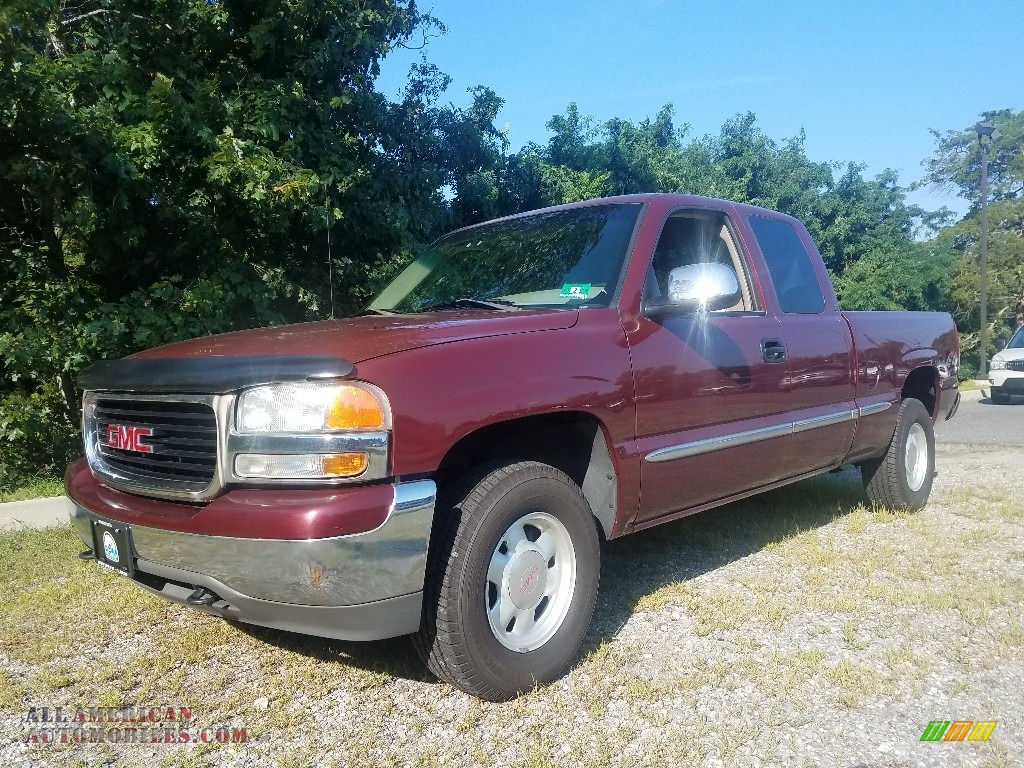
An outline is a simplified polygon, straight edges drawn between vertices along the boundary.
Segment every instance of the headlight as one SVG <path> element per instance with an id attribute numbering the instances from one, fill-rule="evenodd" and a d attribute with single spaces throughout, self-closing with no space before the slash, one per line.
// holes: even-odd
<path id="1" fill-rule="evenodd" d="M 380 479 L 386 476 L 390 436 L 390 410 L 385 395 L 377 388 L 365 382 L 326 382 L 273 383 L 241 392 L 235 407 L 234 427 L 228 439 L 228 448 L 232 458 L 231 468 L 235 477 L 246 481 L 361 480 Z"/>
<path id="2" fill-rule="evenodd" d="M 1001 359 L 997 358 L 992 358 L 990 369 L 995 370 L 1006 369 L 1007 366 L 1005 361 Z"/>
<path id="3" fill-rule="evenodd" d="M 388 419 L 383 398 L 364 385 L 324 383 L 272 384 L 244 391 L 237 402 L 236 430 L 243 434 L 266 433 L 312 433 L 351 430 L 378 430 L 388 428 Z"/>

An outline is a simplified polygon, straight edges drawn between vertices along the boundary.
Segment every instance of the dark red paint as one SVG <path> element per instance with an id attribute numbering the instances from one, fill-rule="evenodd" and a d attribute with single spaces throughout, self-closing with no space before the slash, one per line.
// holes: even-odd
<path id="1" fill-rule="evenodd" d="M 139 496 L 103 486 L 91 473 L 84 458 L 70 465 L 64 477 L 68 495 L 83 507 L 112 520 L 128 524 L 204 535 L 272 539 L 315 539 L 360 533 L 372 530 L 384 522 L 394 497 L 393 487 L 387 484 L 324 490 L 233 490 L 204 505 L 182 503 Z"/>
<path id="2" fill-rule="evenodd" d="M 141 353 L 143 357 L 263 354 L 328 354 L 357 363 L 355 377 L 376 384 L 387 394 L 393 411 L 392 472 L 397 476 L 430 476 L 458 440 L 485 426 L 534 414 L 584 412 L 600 421 L 618 478 L 618 510 L 612 537 L 834 466 L 880 453 L 893 435 L 901 388 L 913 370 L 924 369 L 937 388 L 935 419 L 942 420 L 954 403 L 959 341 L 951 317 L 935 313 L 841 313 L 825 268 L 804 227 L 792 218 L 743 205 L 682 195 L 642 195 L 598 201 L 644 203 L 616 306 L 570 310 L 452 311 L 323 322 L 229 334 L 184 342 Z M 374 526 L 390 504 L 390 486 L 375 485 L 327 491 L 233 491 L 203 507 L 142 498 L 102 488 L 79 463 L 69 469 L 69 493 L 90 509 L 125 522 L 220 535 L 289 538 L 328 536 Z M 720 212 L 729 218 L 752 270 L 753 290 L 763 311 L 742 316 L 680 317 L 653 322 L 641 313 L 641 295 L 652 253 L 667 215 L 695 207 Z M 810 254 L 826 301 L 821 315 L 782 314 L 748 217 L 755 213 L 793 223 Z M 873 415 L 770 440 L 659 464 L 644 461 L 646 453 L 665 447 L 847 410 L 880 402 L 895 404 Z M 762 361 L 761 339 L 784 338 L 789 361 L 770 365 Z"/>

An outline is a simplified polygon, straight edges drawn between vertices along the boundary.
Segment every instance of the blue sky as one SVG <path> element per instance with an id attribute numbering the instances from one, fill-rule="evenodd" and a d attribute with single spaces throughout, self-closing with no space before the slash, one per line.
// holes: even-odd
<path id="1" fill-rule="evenodd" d="M 543 124 L 571 101 L 600 121 L 615 117 L 636 120 L 654 116 L 666 102 L 675 105 L 677 125 L 691 123 L 691 135 L 717 133 L 723 122 L 739 112 L 753 111 L 766 134 L 779 142 L 806 130 L 806 149 L 810 159 L 864 162 L 869 176 L 888 168 L 896 169 L 904 186 L 923 175 L 921 163 L 936 146 L 929 130 L 966 129 L 983 109 L 1024 108 L 1024 0 L 973 2 L 916 2 L 857 0 L 846 2 L 698 2 L 663 0 L 568 2 L 460 0 L 420 0 L 420 9 L 432 12 L 448 26 L 448 34 L 429 41 L 424 51 L 428 60 L 454 79 L 446 98 L 460 106 L 468 103 L 467 87 L 486 84 L 507 101 L 497 123 L 508 128 L 513 151 L 529 141 L 545 142 L 549 135 Z M 385 60 L 378 86 L 390 98 L 398 95 L 409 66 L 422 52 L 398 50 Z M 917 192 L 910 199 L 931 209 L 946 206 L 963 213 L 967 202 L 935 193 Z"/>

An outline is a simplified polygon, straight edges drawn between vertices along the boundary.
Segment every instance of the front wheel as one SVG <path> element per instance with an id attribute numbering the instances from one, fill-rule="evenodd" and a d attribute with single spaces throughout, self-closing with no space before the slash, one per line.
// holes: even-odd
<path id="1" fill-rule="evenodd" d="M 590 623 L 598 589 L 600 553 L 596 523 L 586 499 L 573 481 L 555 468 L 535 461 L 480 467 L 465 478 L 438 509 L 424 589 L 424 618 L 414 644 L 433 674 L 470 694 L 498 702 L 554 679 L 574 656 Z"/>
<path id="2" fill-rule="evenodd" d="M 929 497 L 934 475 L 934 434 L 931 416 L 920 401 L 912 398 L 902 400 L 895 430 L 885 454 L 880 457 L 866 461 L 861 466 L 863 480 L 868 498 L 872 503 L 893 509 L 919 510 L 924 507 Z"/>

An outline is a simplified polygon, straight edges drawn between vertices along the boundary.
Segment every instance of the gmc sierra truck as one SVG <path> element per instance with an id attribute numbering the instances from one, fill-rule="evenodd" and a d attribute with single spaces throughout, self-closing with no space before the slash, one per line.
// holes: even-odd
<path id="1" fill-rule="evenodd" d="M 934 425 L 952 416 L 958 405 L 959 340 L 949 314 L 841 311 L 826 269 L 805 227 L 789 215 L 695 196 L 651 194 L 608 198 L 541 210 L 465 228 L 445 236 L 401 272 L 358 317 L 238 332 L 178 343 L 92 366 L 82 373 L 85 455 L 65 475 L 74 524 L 91 557 L 157 595 L 231 620 L 326 637 L 368 641 L 407 634 L 434 674 L 477 696 L 498 701 L 555 678 L 574 656 L 592 617 L 600 574 L 600 542 L 853 463 L 860 466 L 869 501 L 890 507 L 920 509 L 928 499 L 934 473 Z"/>

